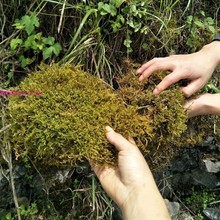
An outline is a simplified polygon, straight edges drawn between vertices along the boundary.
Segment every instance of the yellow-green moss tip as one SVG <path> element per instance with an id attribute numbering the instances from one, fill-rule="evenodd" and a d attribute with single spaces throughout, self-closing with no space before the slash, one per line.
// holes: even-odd
<path id="1" fill-rule="evenodd" d="M 29 76 L 17 87 L 13 90 L 20 91 L 29 91 L 42 92 L 42 95 L 12 96 L 9 99 L 9 113 L 11 114 L 14 125 L 10 129 L 12 146 L 17 157 L 28 157 L 43 164 L 60 166 L 67 165 L 72 165 L 83 159 L 89 159 L 101 164 L 108 164 L 115 165 L 117 154 L 113 146 L 109 144 L 105 136 L 105 125 L 113 126 L 112 127 L 127 138 L 132 137 L 136 140 L 138 147 L 152 157 L 155 164 L 162 160 L 165 161 L 162 155 L 170 159 L 174 152 L 173 147 L 178 148 L 182 146 L 181 139 L 186 127 L 187 116 L 182 106 L 184 100 L 183 96 L 179 90 L 173 87 L 157 96 L 152 95 L 152 89 L 158 79 L 161 79 L 161 73 L 154 75 L 151 80 L 142 84 L 138 82 L 137 77 L 131 72 L 118 80 L 120 86 L 120 90 L 114 91 L 100 80 L 84 72 L 77 67 L 68 65 L 54 65 L 50 67 L 42 64 L 39 71 Z"/>

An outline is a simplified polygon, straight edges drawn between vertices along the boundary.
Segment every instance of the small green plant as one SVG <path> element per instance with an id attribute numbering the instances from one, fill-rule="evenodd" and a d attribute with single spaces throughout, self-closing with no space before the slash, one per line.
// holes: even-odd
<path id="1" fill-rule="evenodd" d="M 21 67 L 25 67 L 29 65 L 35 61 L 36 60 L 36 56 L 41 53 L 43 54 L 43 60 L 46 60 L 54 55 L 58 56 L 61 50 L 61 47 L 59 43 L 56 43 L 54 37 L 51 36 L 47 37 L 42 36 L 42 32 L 36 32 L 35 28 L 36 30 L 40 25 L 38 17 L 33 13 L 30 16 L 26 15 L 21 18 L 22 19 L 17 19 L 13 25 L 15 28 L 24 32 L 24 34 L 21 33 L 20 35 L 15 38 L 11 40 L 10 45 L 12 51 L 18 50 L 20 52 L 19 55 L 19 60 Z M 23 54 L 25 54 L 26 52 L 27 56 Z"/>
<path id="2" fill-rule="evenodd" d="M 8 213 L 7 214 L 5 217 L 6 220 L 14 220 L 14 216 L 13 218 L 12 215 L 10 212 Z M 3 220 L 2 218 L 1 220 Z"/>
<path id="3" fill-rule="evenodd" d="M 215 83 L 210 82 L 206 84 L 203 90 L 206 92 L 211 93 L 220 93 L 220 89 L 215 85 L 213 84 Z"/>
<path id="4" fill-rule="evenodd" d="M 23 205 L 22 205 L 19 207 L 20 211 L 20 215 L 22 218 L 23 219 L 35 219 L 37 213 L 38 215 L 38 210 L 37 205 L 36 203 L 32 203 L 30 206 L 26 207 Z M 16 219 L 16 216 L 10 212 L 8 213 L 7 214 L 4 219 L 8 220 L 12 220 Z"/>
<path id="5" fill-rule="evenodd" d="M 161 23 L 160 29 L 165 26 L 163 21 L 155 14 L 154 14 L 152 6 L 152 1 L 148 2 L 144 0 L 138 1 L 140 0 L 128 1 L 123 0 L 119 1 L 115 0 L 110 0 L 109 3 L 99 2 L 98 5 L 98 10 L 102 16 L 110 15 L 110 18 L 111 30 L 115 33 L 123 31 L 125 32 L 125 38 L 123 41 L 123 45 L 127 48 L 127 52 L 130 53 L 133 51 L 132 45 L 133 43 L 132 35 L 136 33 L 145 34 L 149 32 L 149 26 L 143 22 L 143 18 L 145 21 L 155 19 Z M 105 30 L 108 31 L 110 30 Z"/>
<path id="6" fill-rule="evenodd" d="M 203 41 L 206 40 L 211 41 L 214 37 L 216 35 L 217 31 L 215 24 L 214 19 L 210 17 L 206 17 L 204 10 L 203 12 L 202 10 L 198 16 L 193 16 L 191 15 L 187 17 L 186 23 L 185 27 L 189 30 L 190 34 L 188 39 L 186 43 L 190 48 L 194 48 L 194 50 L 200 49 L 206 42 Z M 201 35 L 203 36 L 201 39 Z"/>
<path id="7" fill-rule="evenodd" d="M 204 190 L 197 191 L 193 188 L 192 187 L 192 192 L 191 196 L 190 196 L 185 199 L 186 205 L 188 205 L 192 210 L 192 211 L 196 213 L 199 218 L 199 219 L 203 219 L 203 217 L 201 213 L 202 210 L 206 208 L 208 204 L 215 201 L 217 197 L 214 193 L 211 193 Z"/>
<path id="8" fill-rule="evenodd" d="M 29 217 L 29 219 L 38 213 L 37 203 L 36 205 L 36 203 L 32 203 L 31 205 L 27 207 L 27 208 L 23 205 L 20 206 L 20 213 L 22 217 Z"/>
<path id="9" fill-rule="evenodd" d="M 3 70 L 4 76 L 3 87 L 7 87 L 14 78 L 16 72 L 26 72 L 33 68 L 34 66 L 39 64 L 41 61 L 48 62 L 54 57 L 59 55 L 62 49 L 61 45 L 55 41 L 55 38 L 51 36 L 45 37 L 42 32 L 38 32 L 36 29 L 40 27 L 40 23 L 39 19 L 35 13 L 31 13 L 30 15 L 25 15 L 20 19 L 16 19 L 12 25 L 17 31 L 14 36 L 10 41 L 9 47 L 7 49 L 8 54 L 7 58 L 7 62 L 3 62 Z"/>

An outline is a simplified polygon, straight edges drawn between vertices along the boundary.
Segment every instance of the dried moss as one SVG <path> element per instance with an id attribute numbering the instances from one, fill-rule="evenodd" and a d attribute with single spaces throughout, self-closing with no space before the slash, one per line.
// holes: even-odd
<path id="1" fill-rule="evenodd" d="M 109 164 L 114 165 L 116 162 L 116 153 L 114 148 L 106 141 L 104 126 L 109 125 L 126 137 L 132 137 L 136 140 L 137 144 L 146 155 L 151 156 L 154 167 L 166 163 L 172 156 L 176 149 L 185 145 L 182 141 L 185 137 L 184 143 L 187 143 L 186 139 L 192 141 L 183 135 L 187 127 L 186 125 L 187 117 L 182 105 L 184 102 L 184 97 L 178 89 L 173 87 L 163 92 L 159 96 L 155 96 L 151 93 L 156 81 L 161 79 L 163 73 L 155 74 L 149 81 L 142 84 L 138 82 L 136 75 L 131 72 L 118 80 L 120 87 L 117 91 L 114 91 L 100 80 L 84 72 L 77 67 L 66 65 L 61 66 L 55 65 L 51 67 L 43 65 L 38 72 L 34 73 L 27 78 L 17 87 L 13 90 L 20 91 L 35 91 L 42 92 L 42 95 L 12 96 L 9 99 L 9 111 L 15 124 L 10 128 L 11 136 L 11 141 L 16 157 L 28 157 L 43 164 L 60 166 L 76 164 L 79 161 L 85 159 L 91 159 L 101 164 Z"/>

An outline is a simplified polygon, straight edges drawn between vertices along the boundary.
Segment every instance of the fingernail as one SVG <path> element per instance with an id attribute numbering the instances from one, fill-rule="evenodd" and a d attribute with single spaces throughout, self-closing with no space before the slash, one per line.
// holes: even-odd
<path id="1" fill-rule="evenodd" d="M 110 126 L 106 126 L 106 131 L 109 132 L 114 131 Z"/>
<path id="2" fill-rule="evenodd" d="M 143 77 L 142 74 L 139 78 L 139 81 L 142 81 Z"/>

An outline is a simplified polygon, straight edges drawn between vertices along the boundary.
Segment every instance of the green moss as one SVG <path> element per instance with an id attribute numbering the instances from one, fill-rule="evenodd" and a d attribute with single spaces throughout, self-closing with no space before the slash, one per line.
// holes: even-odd
<path id="1" fill-rule="evenodd" d="M 141 150 L 152 159 L 154 167 L 168 162 L 178 148 L 186 145 L 187 141 L 183 138 L 193 141 L 184 135 L 186 128 L 187 115 L 182 107 L 184 100 L 183 96 L 177 88 L 173 87 L 163 92 L 158 96 L 152 95 L 152 89 L 156 82 L 161 79 L 163 73 L 155 74 L 149 81 L 142 84 L 138 82 L 137 77 L 132 71 L 120 79 L 118 79 L 120 86 L 120 90 L 114 91 L 100 80 L 84 72 L 77 67 L 66 65 L 61 66 L 55 65 L 51 67 L 43 65 L 38 72 L 34 73 L 28 77 L 17 87 L 13 90 L 20 91 L 33 91 L 42 92 L 42 95 L 10 96 L 9 101 L 9 111 L 14 124 L 10 129 L 11 141 L 15 154 L 17 158 L 28 156 L 31 160 L 40 162 L 44 164 L 60 166 L 76 164 L 79 160 L 89 159 L 101 164 L 115 164 L 117 154 L 113 146 L 108 143 L 105 136 L 105 125 L 111 126 L 118 132 L 127 137 L 133 137 Z"/>
<path id="2" fill-rule="evenodd" d="M 104 129 L 106 125 L 110 125 L 126 137 L 131 136 L 137 137 L 138 132 L 143 133 L 150 133 L 149 124 L 143 116 L 138 115 L 136 108 L 132 106 L 126 107 L 118 96 L 100 80 L 80 70 L 79 68 L 71 66 L 60 66 L 54 65 L 53 67 L 45 66 L 41 66 L 41 70 L 25 79 L 18 87 L 13 89 L 17 91 L 35 91 L 42 92 L 42 95 L 16 96 L 11 96 L 9 102 L 10 113 L 16 123 L 11 129 L 12 144 L 17 157 L 29 157 L 33 160 L 36 160 L 49 165 L 64 165 L 75 164 L 76 162 L 85 158 L 94 160 L 99 163 L 106 163 L 110 164 L 115 163 L 115 152 L 111 145 L 107 142 Z"/>
<path id="3" fill-rule="evenodd" d="M 146 133 L 140 136 L 143 146 L 146 139 L 149 152 L 146 155 L 155 169 L 167 164 L 170 160 L 173 157 L 180 147 L 185 147 L 196 143 L 201 140 L 202 132 L 196 132 L 192 135 L 187 129 L 187 121 L 188 123 L 187 115 L 183 107 L 186 100 L 179 88 L 181 83 L 172 86 L 158 95 L 153 95 L 152 91 L 155 87 L 164 77 L 169 72 L 160 72 L 156 73 L 143 83 L 138 82 L 137 75 L 132 71 L 124 77 L 118 80 L 120 88 L 117 92 L 127 104 L 127 106 L 132 106 L 138 109 L 138 114 L 145 116 L 150 124 L 151 130 L 151 137 L 149 138 Z"/>

